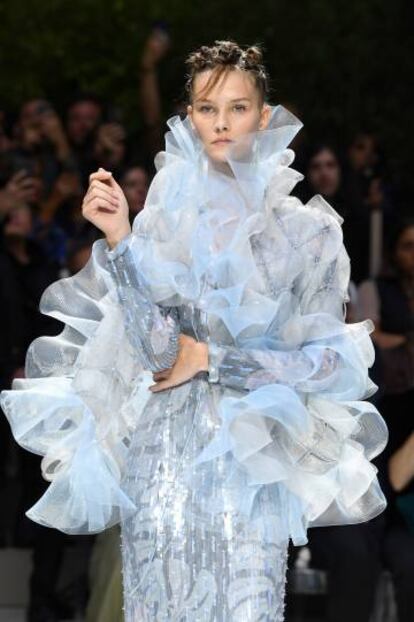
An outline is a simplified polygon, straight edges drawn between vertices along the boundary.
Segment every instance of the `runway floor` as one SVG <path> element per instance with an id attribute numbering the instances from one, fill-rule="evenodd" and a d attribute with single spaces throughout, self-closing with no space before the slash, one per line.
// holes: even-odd
<path id="1" fill-rule="evenodd" d="M 18 608 L 0 608 L 0 622 L 25 622 L 24 609 Z"/>
<path id="2" fill-rule="evenodd" d="M 0 607 L 0 622 L 26 622 L 25 612 L 24 608 L 17 607 L 11 608 L 4 607 Z M 82 618 L 77 618 L 76 622 L 83 622 Z M 65 622 L 63 619 L 61 622 Z M 75 622 L 73 620 L 70 622 Z"/>

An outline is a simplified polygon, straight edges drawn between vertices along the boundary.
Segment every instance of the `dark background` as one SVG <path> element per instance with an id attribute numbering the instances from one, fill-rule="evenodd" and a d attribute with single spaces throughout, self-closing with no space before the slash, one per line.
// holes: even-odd
<path id="1" fill-rule="evenodd" d="M 12 111 L 24 99 L 43 96 L 52 100 L 60 112 L 75 89 L 86 89 L 97 93 L 114 103 L 115 111 L 132 130 L 139 129 L 140 121 L 137 100 L 138 57 L 149 30 L 155 20 L 167 20 L 172 38 L 172 47 L 160 70 L 160 76 L 165 116 L 171 113 L 175 102 L 181 101 L 184 76 L 184 57 L 194 48 L 218 38 L 234 38 L 240 43 L 262 43 L 265 49 L 265 61 L 272 79 L 273 101 L 294 104 L 307 132 L 345 142 L 359 129 L 377 131 L 381 136 L 384 150 L 390 155 L 389 165 L 395 178 L 408 193 L 412 188 L 412 148 L 408 133 L 412 120 L 409 86 L 414 74 L 413 33 L 413 4 L 407 0 L 313 0 L 260 0 L 254 3 L 240 0 L 145 0 L 28 0 L 15 3 L 0 3 L 0 94 L 2 106 Z"/>

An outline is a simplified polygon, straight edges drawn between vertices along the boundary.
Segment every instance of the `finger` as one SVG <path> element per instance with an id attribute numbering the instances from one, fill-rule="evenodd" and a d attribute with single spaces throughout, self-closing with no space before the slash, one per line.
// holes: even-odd
<path id="1" fill-rule="evenodd" d="M 121 187 L 112 176 L 108 179 L 108 182 L 111 188 L 114 190 L 123 192 Z"/>
<path id="2" fill-rule="evenodd" d="M 170 370 L 161 370 L 163 371 L 155 372 L 153 374 L 153 379 L 157 381 L 165 379 L 169 377 L 171 372 Z"/>
<path id="3" fill-rule="evenodd" d="M 161 371 L 155 371 L 153 374 L 154 378 L 158 377 L 159 376 L 166 377 L 170 375 L 171 373 L 172 368 L 170 367 L 167 369 L 161 369 Z"/>
<path id="4" fill-rule="evenodd" d="M 108 181 L 104 180 L 96 179 L 95 177 L 89 184 L 88 189 L 96 187 L 99 187 L 107 189 L 109 191 L 110 191 L 110 187 L 108 183 Z"/>
<path id="5" fill-rule="evenodd" d="M 99 188 L 104 191 L 113 196 L 116 197 L 118 196 L 118 193 L 109 186 L 107 182 L 105 182 L 98 180 L 93 180 L 89 186 L 88 189 L 89 192 L 95 188 Z"/>
<path id="6" fill-rule="evenodd" d="M 82 204 L 82 210 L 85 215 L 90 213 L 94 214 L 99 211 L 108 211 L 112 213 L 116 213 L 118 211 L 116 207 L 114 207 L 112 203 L 108 200 L 98 197 L 93 199 L 86 204 Z"/>
<path id="7" fill-rule="evenodd" d="M 169 379 L 159 381 L 153 385 L 150 385 L 149 390 L 150 388 L 151 392 L 155 393 L 171 388 L 179 386 L 185 382 L 187 381 L 187 379 L 179 381 L 175 380 L 170 377 Z"/>
<path id="8" fill-rule="evenodd" d="M 103 170 L 105 169 L 100 168 L 96 173 L 92 173 L 89 178 L 91 184 L 92 180 L 97 180 L 104 181 L 108 185 L 114 190 L 122 190 L 120 186 L 112 176 L 112 172 Z"/>
<path id="9" fill-rule="evenodd" d="M 106 193 L 105 195 L 109 200 L 112 198 L 119 200 L 117 193 L 104 183 L 95 179 L 89 186 L 87 191 L 85 195 L 85 200 L 88 201 L 95 196 L 95 192 L 98 188 L 102 192 Z"/>
<path id="10" fill-rule="evenodd" d="M 112 176 L 112 172 L 111 171 L 107 171 L 101 168 L 99 170 L 95 172 L 90 174 L 89 179 L 89 183 L 91 183 L 94 179 L 103 180 L 107 180 Z"/>
<path id="11" fill-rule="evenodd" d="M 150 386 L 149 388 L 152 393 L 157 393 L 162 391 L 175 385 L 171 384 L 169 380 L 164 380 L 159 382 L 155 384 Z"/>
<path id="12" fill-rule="evenodd" d="M 91 192 L 86 194 L 85 197 L 84 204 L 86 205 L 96 198 L 100 198 L 109 201 L 115 207 L 119 207 L 119 199 L 113 196 L 112 192 L 105 191 L 99 188 L 94 188 Z"/>

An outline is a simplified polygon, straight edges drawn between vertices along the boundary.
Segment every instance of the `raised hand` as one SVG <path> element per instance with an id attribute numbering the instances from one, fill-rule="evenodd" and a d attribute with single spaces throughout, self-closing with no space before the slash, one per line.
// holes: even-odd
<path id="1" fill-rule="evenodd" d="M 97 172 L 91 174 L 89 178 L 89 187 L 82 204 L 82 212 L 84 217 L 104 233 L 107 239 L 108 244 L 112 248 L 123 238 L 131 232 L 131 228 L 129 220 L 129 207 L 125 196 L 121 188 L 113 177 L 111 172 L 100 168 Z"/>
<path id="2" fill-rule="evenodd" d="M 166 32 L 157 26 L 151 32 L 145 43 L 141 60 L 141 67 L 144 69 L 153 69 L 165 56 L 171 46 L 171 42 L 170 38 Z"/>

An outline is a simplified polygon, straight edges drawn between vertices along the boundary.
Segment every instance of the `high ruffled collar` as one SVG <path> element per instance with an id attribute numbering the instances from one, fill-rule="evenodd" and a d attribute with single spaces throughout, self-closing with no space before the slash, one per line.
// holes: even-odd
<path id="1" fill-rule="evenodd" d="M 200 139 L 193 129 L 188 116 L 183 119 L 176 115 L 168 121 L 169 130 L 165 136 L 165 150 L 157 155 L 156 164 L 158 171 L 151 185 L 144 208 L 133 222 L 133 232 L 139 241 L 140 255 L 144 254 L 143 238 L 148 241 L 148 255 L 145 260 L 139 259 L 141 267 L 148 272 L 148 282 L 161 285 L 154 296 L 155 300 L 163 300 L 171 296 L 183 300 L 198 301 L 207 281 L 214 282 L 216 288 L 235 286 L 240 281 L 254 281 L 259 289 L 263 287 L 251 250 L 250 237 L 266 230 L 274 222 L 269 212 L 289 202 L 288 195 L 291 189 L 303 176 L 289 167 L 294 158 L 294 151 L 286 148 L 302 126 L 301 122 L 282 105 L 272 107 L 267 129 L 243 135 L 231 145 L 227 153 L 227 159 L 233 175 L 224 174 L 213 167 Z"/>
<path id="2" fill-rule="evenodd" d="M 263 209 L 265 192 L 272 179 L 280 170 L 281 165 L 284 169 L 291 164 L 295 156 L 294 152 L 287 147 L 303 125 L 298 118 L 281 105 L 271 106 L 271 113 L 267 128 L 239 136 L 228 149 L 226 158 L 233 175 L 226 174 L 213 166 L 201 140 L 193 128 L 188 115 L 183 119 L 177 115 L 166 121 L 169 128 L 165 135 L 165 149 L 156 155 L 155 164 L 158 173 L 163 169 L 168 169 L 181 181 L 174 186 L 184 188 L 190 179 L 198 185 L 199 191 L 198 204 L 201 211 L 208 205 L 220 206 L 221 210 L 227 211 L 229 202 L 222 197 L 239 196 L 237 211 L 242 216 Z M 292 171 L 292 188 L 302 176 L 299 172 Z M 167 213 L 172 211 L 165 205 Z"/>
<path id="3" fill-rule="evenodd" d="M 258 165 L 284 150 L 304 125 L 295 115 L 279 104 L 271 106 L 270 120 L 266 129 L 245 134 L 236 139 L 228 151 L 227 160 L 235 174 L 238 166 L 243 164 Z M 160 152 L 156 158 L 156 167 L 160 168 L 163 164 L 166 156 L 180 157 L 195 164 L 203 163 L 207 158 L 203 144 L 193 127 L 187 114 L 183 119 L 178 114 L 168 119 L 167 124 L 170 129 L 165 135 L 165 151 Z"/>

